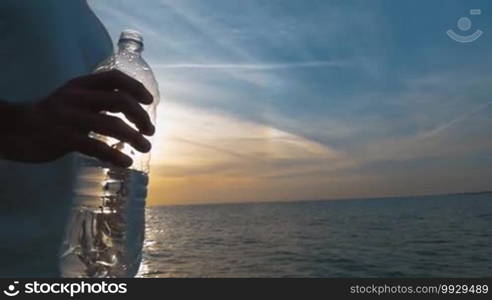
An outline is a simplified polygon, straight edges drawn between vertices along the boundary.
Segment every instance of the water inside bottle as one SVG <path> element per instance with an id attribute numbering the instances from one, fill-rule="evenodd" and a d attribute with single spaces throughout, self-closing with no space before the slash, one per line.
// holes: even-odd
<path id="1" fill-rule="evenodd" d="M 79 171 L 77 173 L 73 208 L 62 247 L 60 262 L 61 275 L 65 277 L 132 277 L 137 273 L 141 259 L 141 251 L 144 238 L 145 216 L 145 202 L 147 191 L 148 177 L 146 173 L 130 169 L 119 168 L 101 162 L 96 159 L 81 155 L 78 158 Z"/>

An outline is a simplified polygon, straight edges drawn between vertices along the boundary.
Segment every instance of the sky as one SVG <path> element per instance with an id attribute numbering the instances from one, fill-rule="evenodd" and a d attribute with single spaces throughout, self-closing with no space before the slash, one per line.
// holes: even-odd
<path id="1" fill-rule="evenodd" d="M 492 190 L 492 75 L 492 2 L 484 0 L 444 1 L 346 0 L 331 1 L 261 0 L 236 1 L 224 0 L 89 0 L 91 5 L 115 40 L 123 29 L 132 28 L 143 32 L 145 41 L 144 57 L 153 69 L 160 86 L 161 95 L 150 176 L 149 205 L 267 201 L 285 201 L 397 196 Z M 457 43 L 445 33 L 450 29 L 465 36 L 481 29 L 483 36 L 471 43 Z M 466 32 L 458 28 L 457 20 L 466 16 L 473 22 Z M 470 15 L 470 9 L 481 9 L 482 15 Z"/>

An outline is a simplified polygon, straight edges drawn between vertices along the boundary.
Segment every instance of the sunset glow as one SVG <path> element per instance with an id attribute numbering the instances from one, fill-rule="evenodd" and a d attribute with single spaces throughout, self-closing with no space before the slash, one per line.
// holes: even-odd
<path id="1" fill-rule="evenodd" d="M 232 1 L 157 0 L 153 1 L 106 0 L 90 2 L 114 39 L 123 28 L 134 28 L 144 33 L 145 45 L 144 56 L 152 67 L 159 83 L 162 97 L 158 115 L 158 127 L 153 147 L 149 205 L 225 202 L 275 201 L 350 198 L 463 192 L 491 189 L 492 143 L 490 135 L 492 107 L 489 40 L 483 39 L 465 47 L 448 38 L 445 31 L 456 24 L 456 17 L 470 9 L 466 3 L 455 1 L 443 8 L 439 1 L 429 1 L 427 10 L 441 13 L 422 15 L 421 5 L 400 1 L 315 1 Z M 487 33 L 492 27 L 478 17 L 475 24 Z M 483 11 L 492 11 L 492 3 L 481 7 Z"/>

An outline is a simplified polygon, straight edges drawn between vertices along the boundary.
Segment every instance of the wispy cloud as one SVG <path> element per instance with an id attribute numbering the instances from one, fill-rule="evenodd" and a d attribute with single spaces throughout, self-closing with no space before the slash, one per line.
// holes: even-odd
<path id="1" fill-rule="evenodd" d="M 448 122 L 445 123 L 441 125 L 434 129 L 428 131 L 416 137 L 417 140 L 430 138 L 435 136 L 464 121 L 481 112 L 485 110 L 491 105 L 492 105 L 492 101 L 485 103 L 474 108 L 471 111 L 464 113 Z"/>
<path id="2" fill-rule="evenodd" d="M 256 157 L 252 155 L 248 155 L 244 154 L 225 148 L 217 147 L 210 143 L 206 143 L 194 141 L 188 139 L 177 137 L 171 137 L 170 142 L 174 141 L 187 144 L 198 147 L 207 149 L 212 150 L 221 154 L 229 155 L 238 158 L 243 159 L 247 161 L 252 161 L 261 160 L 261 158 Z M 189 176 L 194 174 L 188 174 Z"/>
<path id="3" fill-rule="evenodd" d="M 145 57 L 153 68 L 161 86 L 163 99 L 159 112 L 158 134 L 154 141 L 151 193 L 156 204 L 162 195 L 171 195 L 177 202 L 324 198 L 474 189 L 492 181 L 490 174 L 483 171 L 492 164 L 481 156 L 492 149 L 489 130 L 492 125 L 490 94 L 492 61 L 487 59 L 491 43 L 485 39 L 467 47 L 450 42 L 442 29 L 453 25 L 458 10 L 467 5 L 460 0 L 450 0 L 444 9 L 440 1 L 427 1 L 424 9 L 440 13 L 422 16 L 422 7 L 402 1 L 387 1 L 384 5 L 358 1 L 252 1 L 233 2 L 225 0 L 150 0 L 137 3 L 132 0 L 91 1 L 114 37 L 124 28 L 131 27 L 144 31 L 146 42 Z M 459 174 L 466 171 L 467 181 L 448 177 L 448 173 Z M 492 8 L 492 4 L 479 0 L 482 8 Z"/>
<path id="4" fill-rule="evenodd" d="M 256 70 L 277 70 L 281 69 L 304 68 L 313 68 L 336 67 L 347 67 L 353 65 L 347 62 L 333 61 L 308 61 L 306 62 L 273 63 L 245 64 L 191 64 L 187 63 L 175 64 L 157 64 L 153 66 L 154 68 L 175 69 L 233 69 Z"/>

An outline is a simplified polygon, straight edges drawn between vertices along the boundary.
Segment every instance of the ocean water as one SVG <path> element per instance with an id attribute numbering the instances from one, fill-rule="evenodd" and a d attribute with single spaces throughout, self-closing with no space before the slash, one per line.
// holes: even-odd
<path id="1" fill-rule="evenodd" d="M 143 277 L 483 277 L 492 275 L 492 194 L 405 198 L 282 203 L 150 207 L 146 211 L 146 236 L 143 252 L 143 259 L 138 276 Z"/>

